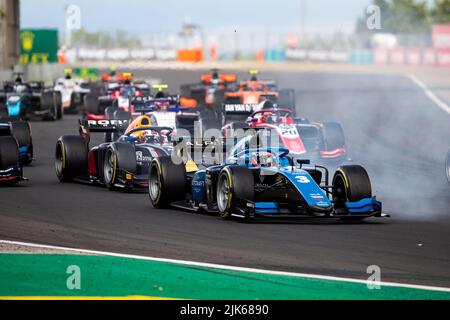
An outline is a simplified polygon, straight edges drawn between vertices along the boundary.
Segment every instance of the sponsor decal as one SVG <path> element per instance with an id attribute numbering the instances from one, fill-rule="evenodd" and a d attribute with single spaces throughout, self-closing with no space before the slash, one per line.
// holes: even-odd
<path id="1" fill-rule="evenodd" d="M 310 183 L 310 181 L 308 177 L 307 176 L 299 175 L 300 176 L 296 176 L 295 178 L 297 182 L 307 184 L 305 183 Z"/>
<path id="2" fill-rule="evenodd" d="M 101 126 L 105 127 L 114 126 L 118 126 L 123 125 L 128 123 L 128 120 L 88 120 L 88 125 L 91 126 Z"/>
<path id="3" fill-rule="evenodd" d="M 142 151 L 136 151 L 136 160 L 139 162 L 151 162 L 153 158 L 150 156 L 148 156 L 144 155 Z"/>
<path id="4" fill-rule="evenodd" d="M 252 112 L 254 104 L 227 104 L 224 106 L 225 112 Z"/>
<path id="5" fill-rule="evenodd" d="M 312 199 L 319 200 L 323 200 L 324 198 L 325 197 L 321 194 L 317 193 L 312 193 L 314 194 L 310 194 L 310 196 Z"/>
<path id="6" fill-rule="evenodd" d="M 205 183 L 203 180 L 193 180 L 192 182 L 192 186 L 195 187 L 204 187 Z"/>

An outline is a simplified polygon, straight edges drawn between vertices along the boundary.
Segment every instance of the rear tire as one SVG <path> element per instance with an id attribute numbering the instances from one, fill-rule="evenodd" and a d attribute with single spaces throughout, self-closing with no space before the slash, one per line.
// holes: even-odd
<path id="1" fill-rule="evenodd" d="M 224 219 L 231 219 L 232 209 L 235 207 L 239 200 L 245 200 L 254 201 L 254 178 L 252 172 L 247 167 L 241 166 L 228 166 L 223 168 L 217 181 L 217 186 L 216 190 L 217 194 L 217 205 L 220 215 Z"/>
<path id="2" fill-rule="evenodd" d="M 155 158 L 150 165 L 149 170 L 149 198 L 154 208 L 165 208 L 169 206 L 171 202 L 183 200 L 185 197 L 186 192 L 185 188 L 186 178 L 186 171 L 184 163 L 175 164 L 170 156 Z"/>
<path id="3" fill-rule="evenodd" d="M 41 100 L 41 110 L 46 110 L 49 112 L 43 116 L 43 120 L 46 120 L 53 121 L 57 119 L 58 108 L 57 107 L 54 100 L 54 93 L 51 91 L 46 91 L 42 93 Z"/>
<path id="4" fill-rule="evenodd" d="M 54 103 L 56 107 L 57 113 L 56 112 L 56 117 L 58 120 L 63 118 L 64 108 L 62 102 L 62 97 L 61 92 L 57 91 L 55 91 L 54 94 L 53 99 L 54 97 Z"/>
<path id="5" fill-rule="evenodd" d="M 0 136 L 0 169 L 2 169 L 15 165 L 19 164 L 19 147 L 17 142 L 15 138 L 11 136 Z"/>
<path id="6" fill-rule="evenodd" d="M 6 169 L 10 167 L 19 165 L 19 149 L 18 144 L 15 138 L 11 136 L 0 136 L 0 169 Z M 5 181 L 0 183 L 6 185 L 11 185 L 16 183 L 21 179 L 17 178 L 16 179 Z"/>
<path id="7" fill-rule="evenodd" d="M 95 93 L 87 93 L 84 99 L 84 107 L 87 112 L 94 114 L 99 114 L 100 110 L 99 97 L 99 95 Z"/>
<path id="8" fill-rule="evenodd" d="M 28 165 L 32 162 L 33 158 L 33 146 L 32 141 L 31 128 L 29 122 L 23 121 L 15 121 L 11 123 L 11 128 L 12 134 L 16 139 L 20 148 L 23 147 L 27 147 L 28 150 L 26 158 L 23 159 L 22 162 L 23 165 Z"/>
<path id="9" fill-rule="evenodd" d="M 59 138 L 56 145 L 55 158 L 55 166 L 56 174 L 60 182 L 67 182 L 76 177 L 85 175 L 87 172 L 88 150 L 85 140 L 80 136 L 75 136 L 67 135 Z"/>
<path id="10" fill-rule="evenodd" d="M 134 174 L 136 173 L 137 164 L 136 163 L 136 153 L 134 145 L 124 142 L 118 142 L 111 145 L 106 151 L 103 166 L 104 178 L 104 182 L 106 186 L 109 190 L 114 190 L 116 184 L 118 180 L 118 176 L 119 168 L 127 171 Z"/>

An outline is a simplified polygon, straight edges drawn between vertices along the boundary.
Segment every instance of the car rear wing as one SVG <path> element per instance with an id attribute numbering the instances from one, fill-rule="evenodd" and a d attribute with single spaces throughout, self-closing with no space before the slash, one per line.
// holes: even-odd
<path id="1" fill-rule="evenodd" d="M 87 134 L 92 133 L 90 132 L 97 133 L 107 133 L 120 132 L 125 131 L 129 124 L 129 120 L 121 120 L 112 119 L 108 120 L 79 120 L 80 128 L 80 132 Z"/>
<path id="2" fill-rule="evenodd" d="M 244 115 L 248 115 L 252 113 L 256 108 L 257 104 L 230 104 L 224 103 L 226 104 L 222 104 L 222 109 L 224 113 L 229 114 Z"/>
<path id="3" fill-rule="evenodd" d="M 169 104 L 169 107 L 176 108 L 179 106 L 179 101 L 178 97 L 157 98 L 142 96 L 138 96 L 133 99 L 132 102 L 133 103 L 135 112 L 144 112 L 142 113 L 158 110 L 158 108 L 157 104 Z"/>

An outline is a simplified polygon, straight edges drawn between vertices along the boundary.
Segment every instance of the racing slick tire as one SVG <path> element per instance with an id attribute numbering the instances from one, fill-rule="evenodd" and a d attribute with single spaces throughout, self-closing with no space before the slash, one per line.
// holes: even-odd
<path id="1" fill-rule="evenodd" d="M 103 176 L 104 182 L 106 186 L 109 190 L 114 190 L 118 179 L 119 168 L 124 170 L 135 175 L 137 166 L 136 159 L 136 153 L 134 145 L 126 142 L 117 142 L 108 147 L 105 153 L 104 161 L 103 166 Z"/>
<path id="2" fill-rule="evenodd" d="M 151 163 L 149 169 L 149 181 L 148 185 L 149 191 L 149 198 L 154 208 L 165 208 L 169 206 L 171 202 L 183 200 L 185 196 L 186 170 L 184 163 L 180 159 L 180 164 L 175 164 L 171 156 L 155 158 Z"/>
<path id="3" fill-rule="evenodd" d="M 18 144 L 15 138 L 11 136 L 0 136 L 0 170 L 10 166 L 19 164 L 19 149 Z"/>
<path id="4" fill-rule="evenodd" d="M 58 120 L 63 118 L 64 108 L 62 102 L 62 96 L 60 91 L 55 91 L 53 96 L 55 107 L 56 105 L 56 119 L 58 119 Z"/>
<path id="5" fill-rule="evenodd" d="M 54 93 L 51 91 L 46 91 L 42 93 L 41 100 L 41 110 L 44 111 L 49 111 L 43 116 L 43 120 L 53 121 L 58 119 L 57 118 L 58 108 L 54 100 Z"/>
<path id="6" fill-rule="evenodd" d="M 80 136 L 70 135 L 66 135 L 59 138 L 56 145 L 55 156 L 55 166 L 56 174 L 60 182 L 68 182 L 76 177 L 85 175 L 87 173 L 88 149 L 85 140 Z"/>
<path id="7" fill-rule="evenodd" d="M 239 200 L 245 200 L 254 201 L 254 178 L 249 168 L 242 166 L 225 166 L 220 173 L 217 182 L 216 192 L 217 200 L 217 205 L 221 218 L 226 219 L 230 219 L 232 216 L 232 209 L 238 204 Z"/>
<path id="8" fill-rule="evenodd" d="M 450 148 L 448 152 L 447 151 L 446 161 L 446 165 L 445 167 L 446 171 L 446 175 L 449 185 L 450 183 Z"/>
<path id="9" fill-rule="evenodd" d="M 343 165 L 345 166 L 338 167 L 334 175 L 332 183 L 333 189 L 333 199 L 337 204 L 345 202 L 356 202 L 366 198 L 372 198 L 372 189 L 369 176 L 366 170 L 361 165 Z M 350 216 L 341 219 L 344 220 L 352 220 L 357 221 L 363 219 L 363 218 L 355 216 Z"/>
<path id="10" fill-rule="evenodd" d="M 18 143 L 19 148 L 24 147 L 28 148 L 28 152 L 26 157 L 22 161 L 22 165 L 28 165 L 32 162 L 33 158 L 33 146 L 32 141 L 31 128 L 29 122 L 25 121 L 15 121 L 11 123 L 11 130 L 12 134 L 16 139 Z"/>
<path id="11" fill-rule="evenodd" d="M 339 148 L 344 148 L 345 146 L 345 139 L 344 132 L 341 125 L 339 123 L 333 122 L 325 122 L 327 123 L 323 123 L 323 133 L 326 146 L 326 150 L 329 151 L 335 150 Z"/>
<path id="12" fill-rule="evenodd" d="M 84 102 L 84 106 L 86 111 L 93 114 L 99 114 L 100 110 L 100 106 L 98 96 L 99 98 L 99 95 L 95 93 L 89 93 L 85 95 Z"/>
<path id="13" fill-rule="evenodd" d="M 5 169 L 9 167 L 14 166 L 19 164 L 19 149 L 18 144 L 15 138 L 11 136 L 0 136 L 0 169 Z M 17 179 L 9 180 L 5 183 L 8 185 L 14 184 L 18 182 L 20 178 L 15 178 Z"/>

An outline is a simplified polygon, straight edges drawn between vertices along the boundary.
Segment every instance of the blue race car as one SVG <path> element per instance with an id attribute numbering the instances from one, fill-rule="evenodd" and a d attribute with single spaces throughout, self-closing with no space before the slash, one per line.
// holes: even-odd
<path id="1" fill-rule="evenodd" d="M 62 111 L 61 96 L 59 92 L 55 92 L 51 89 L 45 87 L 43 82 L 24 82 L 22 79 L 21 74 L 18 75 L 14 82 L 5 82 L 3 85 L 3 90 L 0 94 L 0 118 L 19 119 L 23 119 L 40 118 L 44 120 L 54 120 L 61 119 L 62 115 Z"/>
<path id="2" fill-rule="evenodd" d="M 329 186 L 328 169 L 318 165 L 309 165 L 309 160 L 298 160 L 295 165 L 286 148 L 248 148 L 240 151 L 237 144 L 224 164 L 204 167 L 189 165 L 174 156 L 154 158 L 149 169 L 149 196 L 154 208 L 164 208 L 171 206 L 217 213 L 224 219 L 235 217 L 246 219 L 256 217 L 279 218 L 339 218 L 351 220 L 358 220 L 373 216 L 382 217 L 382 204 L 372 195 L 371 182 L 365 169 L 358 165 L 346 165 L 338 168 Z"/>

